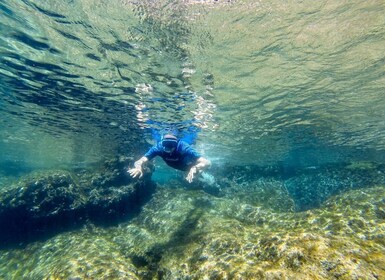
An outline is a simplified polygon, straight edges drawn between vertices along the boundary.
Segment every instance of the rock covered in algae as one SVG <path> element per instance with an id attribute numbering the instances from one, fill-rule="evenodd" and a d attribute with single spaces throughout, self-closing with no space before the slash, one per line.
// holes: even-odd
<path id="1" fill-rule="evenodd" d="M 357 164 L 351 164 L 341 168 L 334 168 L 326 167 L 319 169 L 314 169 L 304 170 L 285 180 L 285 186 L 290 194 L 293 198 L 296 204 L 296 210 L 301 211 L 317 207 L 331 196 L 353 189 L 385 184 L 385 168 L 381 166 Z"/>
<path id="2" fill-rule="evenodd" d="M 94 228 L 86 228 L 76 232 L 65 233 L 56 236 L 44 243 L 39 242 L 34 244 L 30 244 L 27 249 L 22 250 L 18 249 L 14 249 L 6 252 L 2 255 L 1 259 L 8 262 L 7 267 L 0 267 L 0 278 L 5 279 L 69 279 L 73 280 L 78 279 L 138 279 L 136 268 L 117 246 Z M 9 268 L 18 268 L 13 270 Z"/>
<path id="3" fill-rule="evenodd" d="M 303 212 L 278 212 L 261 204 L 257 206 L 235 199 L 211 196 L 202 191 L 177 188 L 159 187 L 153 197 L 143 208 L 139 215 L 132 220 L 107 228 L 88 226 L 80 230 L 55 236 L 43 243 L 30 244 L 24 249 L 13 249 L 0 255 L 0 272 L 7 278 L 10 274 L 19 275 L 30 271 L 40 279 L 98 279 L 385 279 L 385 245 L 383 239 L 385 231 L 384 204 L 385 188 L 381 187 L 353 190 L 331 198 L 319 208 Z M 26 260 L 15 266 L 16 260 Z"/>
<path id="4" fill-rule="evenodd" d="M 134 181 L 126 174 L 129 158 L 121 158 L 106 162 L 103 168 L 97 172 L 84 172 L 76 174 L 65 171 L 42 172 L 29 175 L 21 180 L 16 184 L 0 190 L 0 226 L 2 230 L 0 234 L 0 242 L 4 245 L 10 242 L 22 242 L 37 238 L 47 232 L 57 232 L 84 222 L 89 219 L 105 223 L 118 219 L 138 210 L 153 189 L 153 185 L 150 181 L 150 173 L 146 173 L 142 180 Z"/>
<path id="5" fill-rule="evenodd" d="M 258 207 L 258 206 L 278 212 L 290 212 L 294 211 L 295 205 L 294 201 L 285 187 L 284 182 L 271 177 L 269 178 L 262 178 L 251 180 L 247 182 L 243 182 L 229 181 L 227 178 L 221 181 L 226 181 L 229 186 L 221 190 L 221 194 L 225 197 L 233 200 L 237 200 L 242 203 Z"/>
<path id="6" fill-rule="evenodd" d="M 253 185 L 249 182 L 257 182 L 253 188 L 261 190 L 261 185 L 266 185 L 264 199 L 269 198 L 269 191 L 273 191 L 287 192 L 294 204 L 294 210 L 298 211 L 302 211 L 318 207 L 331 196 L 353 189 L 381 185 L 385 185 L 385 165 L 371 162 L 352 162 L 343 164 L 332 164 L 321 166 L 313 166 L 296 169 L 280 166 L 258 166 L 250 165 L 233 167 L 233 166 L 224 167 L 223 170 L 214 170 L 220 179 L 219 183 L 222 185 L 228 185 L 232 188 L 220 188 L 224 191 L 238 189 L 249 189 Z M 280 188 L 274 187 L 272 188 L 268 185 L 273 185 L 277 186 L 281 184 Z M 249 199 L 246 191 L 245 199 Z M 274 201 L 271 205 L 274 207 Z M 281 202 L 275 205 L 281 205 Z"/>
<path id="7" fill-rule="evenodd" d="M 146 256 L 149 263 L 156 262 L 156 275 L 161 275 L 165 279 L 336 279 L 380 279 L 385 276 L 385 260 L 379 257 L 385 252 L 382 242 L 367 242 L 355 234 L 348 236 L 343 232 L 329 231 L 328 226 L 339 224 L 340 229 L 352 219 L 362 217 L 361 209 L 352 207 L 355 211 L 345 213 L 343 204 L 339 206 L 339 212 L 327 205 L 318 210 L 301 213 L 277 213 L 226 199 L 211 198 L 209 203 L 203 194 L 186 199 L 185 194 L 176 194 L 155 213 L 144 213 L 151 208 L 148 204 L 142 216 L 142 225 L 152 232 L 154 237 L 161 235 L 163 241 L 151 248 L 146 248 L 142 255 Z M 367 226 L 364 231 L 367 235 L 374 227 L 383 232 L 384 220 L 372 220 Z M 176 219 L 176 212 L 188 214 L 173 224 L 171 220 L 164 220 L 167 214 Z M 161 222 L 166 228 L 171 229 L 170 222 L 176 228 L 166 233 L 153 225 Z M 378 193 L 365 199 L 367 204 L 376 204 Z M 155 197 L 152 202 L 159 206 L 161 198 Z M 385 194 L 384 187 L 372 191 Z M 346 198 L 357 195 L 353 192 L 342 196 Z M 203 203 L 204 207 L 196 208 Z M 369 216 L 375 215 L 374 211 Z M 154 259 L 154 249 L 156 254 Z"/>
<path id="8" fill-rule="evenodd" d="M 156 245 L 150 245 L 141 254 L 149 263 L 156 262 L 156 273 L 167 279 L 351 279 L 380 279 L 385 276 L 385 260 L 380 257 L 385 251 L 382 243 L 377 238 L 384 230 L 384 220 L 380 220 L 375 209 L 362 216 L 362 201 L 354 199 L 362 192 L 358 190 L 336 197 L 337 201 L 343 198 L 348 200 L 351 206 L 350 211 L 346 211 L 344 203 L 338 203 L 338 209 L 334 205 L 334 200 L 320 209 L 301 213 L 277 213 L 258 207 L 222 198 L 209 198 L 203 193 L 188 194 L 182 193 L 158 193 L 152 202 L 153 206 L 147 205 L 137 220 L 138 225 L 143 226 L 152 233 L 153 239 L 161 241 Z M 363 199 L 365 205 L 379 205 L 385 193 L 385 189 L 380 187 L 368 190 L 369 195 Z M 359 232 L 352 232 L 347 236 L 343 226 L 353 219 L 367 219 L 371 221 Z M 342 231 L 332 231 L 328 228 L 334 225 Z M 378 233 L 371 236 L 375 227 Z M 367 243 L 363 236 L 371 240 Z M 155 214 L 151 209 L 157 209 Z"/>
<path id="9" fill-rule="evenodd" d="M 85 200 L 83 195 L 68 172 L 55 172 L 48 174 L 32 176 L 21 181 L 17 184 L 5 189 L 1 189 L 0 200 L 0 209 L 1 243 L 6 243 L 10 239 L 17 238 L 19 235 L 21 240 L 25 234 L 32 234 L 35 230 L 42 231 L 48 227 L 57 219 L 62 219 L 63 222 L 57 224 L 59 225 L 70 220 L 76 221 L 79 216 L 84 212 L 84 208 Z"/>

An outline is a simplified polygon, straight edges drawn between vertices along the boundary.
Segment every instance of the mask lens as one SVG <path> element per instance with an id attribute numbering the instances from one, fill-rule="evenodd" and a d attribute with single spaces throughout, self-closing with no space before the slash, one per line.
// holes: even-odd
<path id="1" fill-rule="evenodd" d="M 162 141 L 162 144 L 164 151 L 168 152 L 172 150 L 174 147 L 175 149 L 177 145 L 177 141 L 173 139 L 166 139 Z"/>

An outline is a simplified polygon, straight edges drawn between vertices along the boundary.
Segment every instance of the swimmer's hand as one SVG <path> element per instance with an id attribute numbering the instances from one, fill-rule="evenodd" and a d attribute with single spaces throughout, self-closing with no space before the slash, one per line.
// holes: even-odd
<path id="1" fill-rule="evenodd" d="M 141 178 L 143 176 L 143 172 L 141 168 L 142 167 L 136 167 L 131 169 L 130 170 L 129 168 L 127 172 L 129 173 L 131 177 L 136 178 L 136 177 Z"/>
<path id="2" fill-rule="evenodd" d="M 198 170 L 197 170 L 196 166 L 195 166 L 191 167 L 191 168 L 186 178 L 186 179 L 189 183 L 193 183 L 192 182 L 194 178 L 195 173 L 196 174 Z"/>
<path id="3" fill-rule="evenodd" d="M 130 174 L 131 177 L 136 178 L 136 177 L 141 178 L 143 175 L 142 164 L 148 161 L 149 160 L 145 157 L 142 157 L 134 163 L 134 168 L 130 169 L 129 168 L 127 172 Z"/>
<path id="4" fill-rule="evenodd" d="M 190 183 L 193 181 L 194 177 L 194 175 L 206 168 L 210 166 L 211 164 L 212 163 L 208 160 L 202 157 L 201 157 L 197 159 L 197 164 L 191 167 L 189 172 L 186 178 L 186 180 Z"/>

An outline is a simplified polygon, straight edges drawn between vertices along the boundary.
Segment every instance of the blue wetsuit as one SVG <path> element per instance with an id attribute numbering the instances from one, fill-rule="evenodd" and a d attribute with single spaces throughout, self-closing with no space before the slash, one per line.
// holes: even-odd
<path id="1" fill-rule="evenodd" d="M 176 148 L 171 154 L 164 151 L 161 142 L 151 148 L 144 156 L 150 160 L 159 155 L 165 161 L 167 165 L 179 170 L 185 171 L 189 170 L 192 166 L 196 164 L 197 159 L 201 157 L 201 155 L 193 149 L 190 145 L 183 141 L 179 140 Z"/>

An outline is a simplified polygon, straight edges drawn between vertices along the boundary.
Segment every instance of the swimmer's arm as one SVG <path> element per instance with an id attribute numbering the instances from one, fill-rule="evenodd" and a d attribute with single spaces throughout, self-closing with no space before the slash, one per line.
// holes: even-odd
<path id="1" fill-rule="evenodd" d="M 203 157 L 199 157 L 201 158 L 198 158 L 196 165 L 192 166 L 194 167 L 199 171 L 204 169 L 210 166 L 211 166 L 211 162 L 207 159 Z"/>

